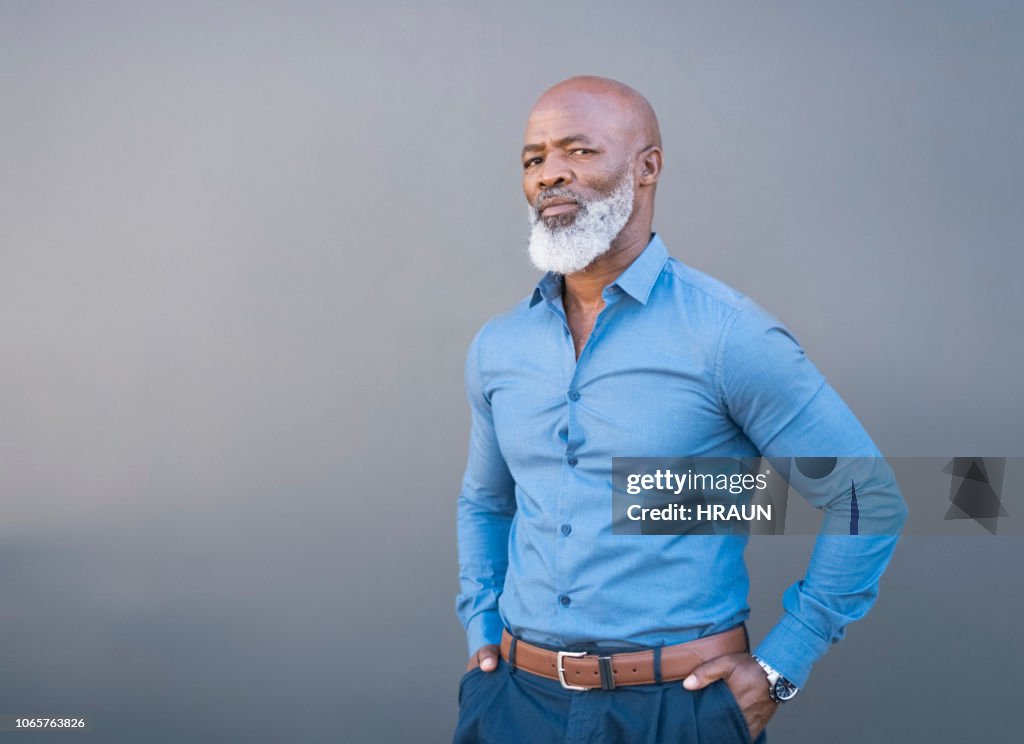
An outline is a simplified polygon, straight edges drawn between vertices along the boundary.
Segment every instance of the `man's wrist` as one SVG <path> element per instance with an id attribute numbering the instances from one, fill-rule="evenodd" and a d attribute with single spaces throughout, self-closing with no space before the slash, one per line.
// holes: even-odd
<path id="1" fill-rule="evenodd" d="M 495 610 L 478 613 L 466 625 L 468 651 L 471 656 L 483 646 L 500 644 L 504 626 L 499 613 Z"/>
<path id="2" fill-rule="evenodd" d="M 758 657 L 766 661 L 800 688 L 805 686 L 814 663 L 823 656 L 828 649 L 828 643 L 823 636 L 812 630 L 803 622 L 787 611 L 782 616 L 778 622 L 752 651 Z"/>
<path id="3" fill-rule="evenodd" d="M 780 704 L 788 701 L 794 698 L 799 691 L 798 687 L 768 663 L 756 655 L 752 655 L 753 659 L 760 665 L 765 673 L 769 689 L 769 695 L 773 701 Z"/>

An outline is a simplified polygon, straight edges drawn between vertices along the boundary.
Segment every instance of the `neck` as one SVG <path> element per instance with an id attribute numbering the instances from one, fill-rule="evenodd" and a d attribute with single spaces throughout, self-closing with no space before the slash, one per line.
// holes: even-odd
<path id="1" fill-rule="evenodd" d="M 580 308 L 590 308 L 603 306 L 602 290 L 609 285 L 639 256 L 650 241 L 650 223 L 640 226 L 633 226 L 628 224 L 612 243 L 610 249 L 581 271 L 566 276 L 563 294 L 563 303 Z"/>

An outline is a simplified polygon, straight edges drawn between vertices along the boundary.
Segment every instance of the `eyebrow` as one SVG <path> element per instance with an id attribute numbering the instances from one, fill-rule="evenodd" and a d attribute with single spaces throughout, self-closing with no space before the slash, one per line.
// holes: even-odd
<path id="1" fill-rule="evenodd" d="M 591 140 L 584 134 L 575 134 L 557 140 L 553 145 L 557 148 L 561 148 L 572 143 L 577 142 L 588 145 L 592 144 Z M 538 144 L 528 144 L 522 148 L 522 155 L 532 152 L 542 151 L 545 146 Z"/>

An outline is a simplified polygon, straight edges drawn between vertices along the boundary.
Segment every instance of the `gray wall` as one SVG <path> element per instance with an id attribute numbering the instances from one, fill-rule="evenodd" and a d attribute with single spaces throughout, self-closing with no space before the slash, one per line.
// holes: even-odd
<path id="1" fill-rule="evenodd" d="M 667 158 L 655 224 L 675 256 L 743 290 L 784 319 L 888 455 L 1022 455 L 1021 332 L 1024 8 L 997 2 L 557 3 L 61 3 L 2 0 L 0 21 L 0 714 L 90 714 L 95 728 L 76 742 L 444 741 L 455 723 L 455 686 L 466 658 L 455 616 L 454 499 L 464 463 L 468 416 L 460 380 L 465 347 L 480 323 L 528 293 L 537 277 L 527 264 L 517 155 L 527 110 L 538 92 L 567 75 L 587 72 L 620 78 L 647 94 L 661 117 Z M 770 724 L 774 741 L 1004 741 L 1015 724 L 1019 639 L 1021 538 L 992 537 L 979 528 L 977 538 L 908 537 L 901 544 L 875 610 L 817 665 L 805 692 Z M 802 574 L 812 538 L 757 539 L 750 545 L 752 635 L 758 639 L 778 616 L 782 588 Z"/>

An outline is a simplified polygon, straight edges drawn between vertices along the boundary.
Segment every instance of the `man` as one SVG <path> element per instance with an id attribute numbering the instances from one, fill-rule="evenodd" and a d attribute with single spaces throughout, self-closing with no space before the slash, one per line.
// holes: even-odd
<path id="1" fill-rule="evenodd" d="M 529 250 L 534 265 L 547 272 L 529 298 L 485 324 L 472 343 L 466 361 L 466 386 L 473 417 L 468 457 L 457 513 L 461 590 L 455 608 L 467 631 L 470 659 L 459 689 L 460 715 L 455 742 L 696 742 L 765 741 L 764 728 L 778 706 L 805 685 L 811 666 L 873 602 L 897 536 L 820 534 L 806 577 L 785 592 L 783 617 L 751 655 L 746 636 L 748 578 L 743 560 L 744 537 L 612 534 L 609 503 L 612 456 L 877 457 L 879 453 L 864 430 L 782 325 L 748 298 L 672 258 L 651 227 L 663 159 L 658 121 L 648 101 L 621 82 L 581 76 L 559 83 L 542 95 L 530 113 L 522 156 L 523 184 L 532 226 Z M 887 466 L 855 486 L 861 510 L 872 509 L 899 527 L 906 510 Z M 851 493 L 807 497 L 829 515 L 848 519 Z"/>

